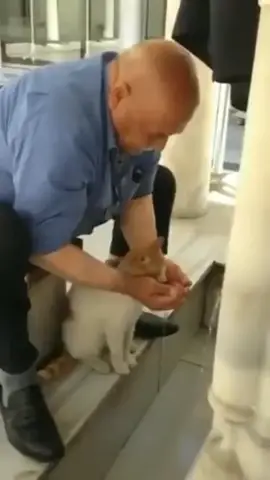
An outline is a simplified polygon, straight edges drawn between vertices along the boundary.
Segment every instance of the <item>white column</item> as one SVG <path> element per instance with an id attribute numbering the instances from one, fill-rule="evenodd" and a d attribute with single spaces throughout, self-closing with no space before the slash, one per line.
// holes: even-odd
<path id="1" fill-rule="evenodd" d="M 106 39 L 110 39 L 114 38 L 114 26 L 115 4 L 115 0 L 105 0 L 105 19 L 104 38 Z"/>
<path id="2" fill-rule="evenodd" d="M 170 138 L 162 156 L 162 163 L 169 167 L 175 175 L 177 182 L 177 192 L 174 210 L 174 216 L 179 218 L 188 217 L 186 218 L 202 216 L 207 210 L 211 169 L 212 155 L 212 147 L 215 117 L 215 107 L 216 109 L 214 90 L 211 70 L 200 61 L 195 58 L 200 83 L 201 97 L 201 103 L 194 117 L 182 135 L 176 135 Z M 167 38 L 171 38 L 172 31 L 179 6 L 179 0 L 168 0 L 167 8 L 166 29 L 166 34 Z"/>
<path id="3" fill-rule="evenodd" d="M 133 45 L 139 42 L 142 38 L 142 0 L 120 0 L 119 11 L 119 26 L 120 48 L 123 49 L 128 48 Z"/>
<path id="4" fill-rule="evenodd" d="M 58 0 L 46 0 L 46 13 L 47 19 L 46 17 L 47 23 L 46 22 L 47 28 L 47 37 L 48 43 L 53 42 L 59 42 L 60 38 L 59 25 L 58 4 Z M 67 10 L 68 8 L 68 3 L 67 5 Z"/>
<path id="5" fill-rule="evenodd" d="M 210 399 L 214 412 L 214 423 L 212 432 L 195 469 L 190 478 L 194 480 L 263 480 L 269 478 L 270 453 L 270 289 L 270 166 L 269 158 L 270 146 L 269 126 L 270 122 L 270 64 L 269 60 L 270 44 L 270 0 L 262 1 L 261 14 L 245 134 L 239 186 L 235 216 L 229 247 L 219 324 L 212 389 Z"/>

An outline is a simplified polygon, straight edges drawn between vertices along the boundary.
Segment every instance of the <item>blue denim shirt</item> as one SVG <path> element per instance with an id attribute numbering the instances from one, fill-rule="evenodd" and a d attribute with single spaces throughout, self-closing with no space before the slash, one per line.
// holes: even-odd
<path id="1" fill-rule="evenodd" d="M 28 223 L 33 238 L 33 253 L 48 253 L 56 250 L 70 241 L 83 218 L 87 215 L 90 230 L 121 212 L 124 205 L 129 199 L 146 195 L 151 193 L 159 156 L 156 152 L 147 151 L 133 156 L 121 153 L 118 147 L 107 106 L 107 92 L 106 77 L 107 65 L 117 54 L 113 52 L 107 52 L 88 59 L 39 68 L 0 89 L 0 202 L 7 202 L 13 205 L 15 209 Z"/>

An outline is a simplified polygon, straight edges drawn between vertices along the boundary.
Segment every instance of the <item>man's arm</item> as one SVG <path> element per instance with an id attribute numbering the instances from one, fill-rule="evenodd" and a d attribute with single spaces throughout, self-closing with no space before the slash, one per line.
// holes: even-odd
<path id="1" fill-rule="evenodd" d="M 149 193 L 153 191 L 156 170 L 155 165 L 140 186 L 137 192 L 136 197 L 127 204 L 121 219 L 121 227 L 125 238 L 130 248 L 143 247 L 152 243 L 157 237 L 155 214 L 153 204 L 152 195 Z M 175 283 L 179 283 L 186 289 L 185 294 L 187 293 L 191 283 L 188 278 L 178 265 L 166 258 L 167 271 L 166 275 L 169 282 Z"/>
<path id="2" fill-rule="evenodd" d="M 153 205 L 152 194 L 133 199 L 128 202 L 121 219 L 121 227 L 125 238 L 130 248 L 138 248 L 147 246 L 153 242 L 157 238 L 157 234 L 154 210 Z"/>
<path id="3" fill-rule="evenodd" d="M 130 248 L 144 247 L 152 243 L 157 237 L 156 223 L 153 205 L 152 193 L 154 188 L 154 183 L 160 155 L 158 152 L 152 151 L 142 153 L 144 163 L 149 165 L 148 173 L 145 175 L 133 199 L 128 202 L 124 210 L 121 220 L 121 227 L 125 238 Z"/>
<path id="4" fill-rule="evenodd" d="M 32 262 L 44 269 L 65 279 L 85 285 L 94 288 L 99 288 L 103 290 L 112 291 L 128 295 L 145 305 L 149 308 L 159 310 L 175 308 L 178 301 L 175 291 L 166 285 L 160 284 L 152 279 L 145 279 L 133 277 L 111 268 L 72 245 L 68 245 L 51 254 L 33 256 Z"/>
<path id="5" fill-rule="evenodd" d="M 125 283 L 123 275 L 120 274 L 119 271 L 111 268 L 105 264 L 73 245 L 66 245 L 55 252 L 44 255 L 34 255 L 31 259 L 31 263 L 41 268 L 62 278 L 67 281 L 79 283 L 94 288 L 100 288 L 104 290 L 124 293 L 125 289 Z"/>
<path id="6" fill-rule="evenodd" d="M 35 102 L 40 102 L 39 115 L 35 115 L 29 112 L 20 132 L 11 132 L 10 141 L 14 158 L 14 165 L 20 166 L 14 173 L 15 198 L 14 208 L 28 224 L 32 240 L 32 263 L 69 281 L 76 282 L 113 291 L 122 291 L 123 279 L 120 274 L 74 246 L 69 245 L 73 234 L 86 209 L 87 201 L 86 185 L 89 190 L 95 181 L 95 159 L 91 158 L 94 142 L 89 131 L 89 124 L 84 122 L 80 111 L 72 95 L 59 92 L 52 97 L 38 97 Z"/>

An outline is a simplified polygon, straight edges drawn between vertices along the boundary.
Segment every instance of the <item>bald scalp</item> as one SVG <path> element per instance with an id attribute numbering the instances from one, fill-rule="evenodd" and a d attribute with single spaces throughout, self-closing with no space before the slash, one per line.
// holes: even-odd
<path id="1" fill-rule="evenodd" d="M 176 102 L 181 102 L 183 109 L 183 102 L 185 107 L 187 121 L 189 121 L 198 105 L 200 100 L 199 83 L 194 62 L 189 52 L 177 43 L 170 40 L 159 39 L 155 40 L 147 40 L 126 50 L 119 55 L 118 60 L 118 72 L 119 78 L 131 85 L 135 82 L 145 81 L 149 80 L 149 86 L 154 84 L 162 90 L 161 93 L 169 96 Z"/>

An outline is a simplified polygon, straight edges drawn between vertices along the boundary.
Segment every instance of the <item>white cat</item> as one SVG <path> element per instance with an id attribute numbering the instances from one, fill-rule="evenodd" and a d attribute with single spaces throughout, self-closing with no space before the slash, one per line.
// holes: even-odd
<path id="1" fill-rule="evenodd" d="M 111 367 L 101 356 L 105 346 L 110 351 L 110 362 L 115 372 L 122 375 L 128 374 L 131 368 L 136 365 L 136 357 L 130 352 L 136 323 L 142 312 L 142 305 L 128 296 L 77 285 L 73 285 L 69 296 L 70 302 L 71 316 L 63 325 L 63 339 L 67 352 L 75 359 L 82 360 L 93 369 L 101 373 L 109 373 Z M 165 277 L 164 257 L 161 251 L 161 239 L 158 239 L 147 248 L 130 251 L 121 261 L 118 268 L 131 275 L 139 276 L 148 275 L 164 281 Z"/>

